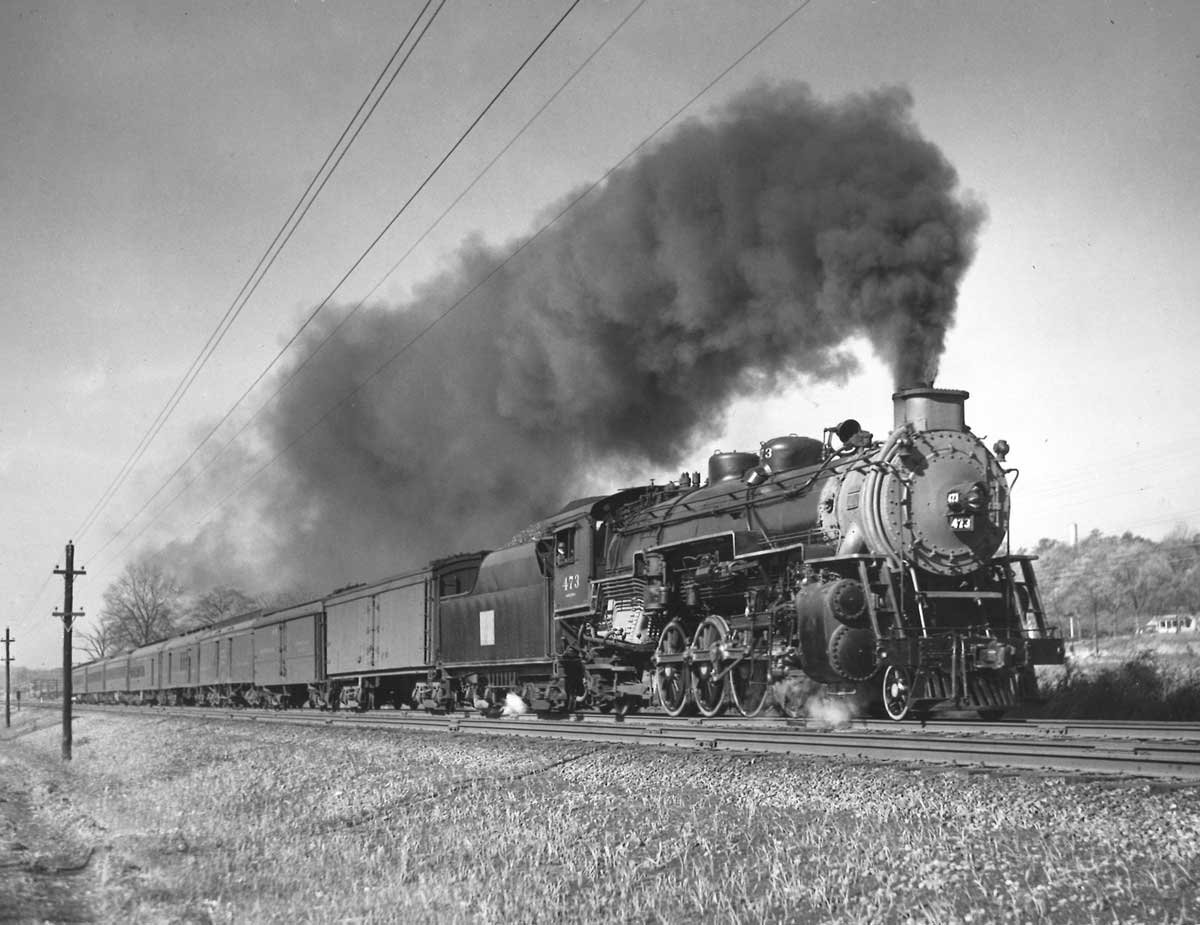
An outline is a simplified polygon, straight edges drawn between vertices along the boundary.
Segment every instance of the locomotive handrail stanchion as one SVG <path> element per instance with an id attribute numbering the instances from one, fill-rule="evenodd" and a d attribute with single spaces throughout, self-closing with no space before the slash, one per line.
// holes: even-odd
<path id="1" fill-rule="evenodd" d="M 907 517 L 901 524 L 908 527 L 912 535 L 909 546 L 910 551 L 915 545 L 915 532 L 913 528 L 912 513 L 911 481 L 905 479 L 897 467 L 892 466 L 893 473 L 903 488 L 901 499 L 901 505 L 907 507 Z M 928 635 L 924 610 L 924 598 L 917 584 L 915 561 L 910 558 L 904 558 L 904 550 L 903 537 L 901 537 L 901 558 L 905 563 L 912 575 L 914 594 L 914 598 L 917 608 L 923 635 Z M 901 585 L 901 603 L 903 606 L 903 579 Z"/>
<path id="2" fill-rule="evenodd" d="M 878 614 L 874 595 L 871 591 L 871 584 L 866 561 L 860 558 L 857 564 L 860 582 L 866 591 L 866 604 L 868 615 L 877 643 L 882 637 L 882 632 L 879 622 Z"/>
<path id="3" fill-rule="evenodd" d="M 966 640 L 956 633 L 951 651 L 951 700 L 957 705 L 959 701 L 959 675 L 961 671 L 961 697 L 965 700 L 968 695 L 968 688 L 966 654 Z"/>
<path id="4" fill-rule="evenodd" d="M 1012 494 L 1020 475 L 1020 469 L 1016 467 L 1001 469 L 1005 477 L 1006 486 L 1008 495 L 1007 502 L 1011 505 Z M 1011 547 L 1011 532 L 1008 528 L 1008 524 L 1006 522 L 1005 543 L 1005 556 L 1010 558 L 1012 554 Z M 1009 473 L 1017 473 L 1010 483 L 1007 479 Z"/>
<path id="5" fill-rule="evenodd" d="M 928 636 L 928 630 L 924 606 L 924 595 L 920 588 L 917 576 L 917 570 L 914 564 L 907 559 L 902 561 L 905 568 L 909 573 L 913 587 L 914 593 L 914 598 L 923 636 Z M 901 590 L 903 595 L 903 576 L 901 582 Z"/>
<path id="6" fill-rule="evenodd" d="M 1025 584 L 1030 596 L 1030 606 L 1033 611 L 1038 624 L 1039 631 L 1044 638 L 1052 636 L 1046 618 L 1044 607 L 1041 600 L 1040 588 L 1033 570 L 1031 557 L 1026 556 L 1019 559 Z"/>
<path id="7" fill-rule="evenodd" d="M 955 633 L 951 648 L 951 667 L 950 674 L 951 682 L 950 697 L 951 701 L 957 704 L 958 679 L 959 649 L 960 637 Z"/>

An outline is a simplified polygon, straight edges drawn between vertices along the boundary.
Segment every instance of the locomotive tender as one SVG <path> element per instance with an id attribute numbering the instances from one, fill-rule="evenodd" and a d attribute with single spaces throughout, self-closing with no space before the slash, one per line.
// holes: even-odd
<path id="1" fill-rule="evenodd" d="M 347 589 L 306 605 L 237 619 L 76 669 L 76 690 L 85 698 L 217 702 L 498 709 L 513 692 L 537 710 L 631 711 L 657 702 L 668 714 L 716 715 L 731 706 L 748 717 L 772 704 L 798 716 L 814 689 L 899 719 L 945 707 L 998 716 L 1035 692 L 1034 665 L 1063 662 L 1063 640 L 1046 619 L 1030 557 L 1006 552 L 1011 492 L 1004 440 L 989 450 L 964 423 L 965 391 L 919 387 L 895 392 L 893 430 L 881 441 L 850 420 L 826 429 L 823 440 L 792 435 L 767 440 L 757 453 L 714 453 L 706 482 L 688 472 L 669 485 L 647 485 L 574 502 L 496 551 L 457 555 L 378 584 Z"/>

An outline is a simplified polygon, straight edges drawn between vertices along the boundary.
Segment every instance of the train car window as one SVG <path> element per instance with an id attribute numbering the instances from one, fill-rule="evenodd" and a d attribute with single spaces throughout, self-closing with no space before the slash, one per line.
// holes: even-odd
<path id="1" fill-rule="evenodd" d="M 443 574 L 440 579 L 439 595 L 443 597 L 462 593 L 461 576 L 458 572 L 449 574 Z"/>
<path id="2" fill-rule="evenodd" d="M 561 566 L 573 563 L 575 559 L 575 540 L 576 528 L 572 526 L 557 531 L 555 535 L 555 562 L 557 566 Z"/>

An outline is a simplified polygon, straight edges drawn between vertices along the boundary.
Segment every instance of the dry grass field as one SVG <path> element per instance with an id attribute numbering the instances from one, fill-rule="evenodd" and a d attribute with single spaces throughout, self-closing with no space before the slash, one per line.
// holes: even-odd
<path id="1" fill-rule="evenodd" d="M 607 748 L 504 738 L 258 726 L 135 715 L 83 714 L 76 718 L 74 762 L 59 762 L 59 727 L 13 729 L 0 743 L 0 858 L 0 908 L 0 920 L 171 923 L 637 923 L 748 922 L 915 923 L 1192 923 L 1200 921 L 1200 789 L 1159 783 L 1103 781 L 656 749 Z M 20 884 L 39 879 L 62 892 L 35 910 Z"/>

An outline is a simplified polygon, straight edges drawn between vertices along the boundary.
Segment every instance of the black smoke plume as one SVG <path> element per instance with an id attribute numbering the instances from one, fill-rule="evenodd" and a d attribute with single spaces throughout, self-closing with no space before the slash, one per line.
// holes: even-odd
<path id="1" fill-rule="evenodd" d="M 634 162 L 616 171 L 325 422 L 304 438 L 256 482 L 248 507 L 259 530 L 271 525 L 274 542 L 260 543 L 260 567 L 325 590 L 349 580 L 378 578 L 441 554 L 493 545 L 589 489 L 588 478 L 599 470 L 659 474 L 693 466 L 696 445 L 718 433 L 730 401 L 771 388 L 846 376 L 856 365 L 843 346 L 851 336 L 866 336 L 902 386 L 932 381 L 982 214 L 980 207 L 958 196 L 956 171 L 914 125 L 908 92 L 892 89 L 826 104 L 801 85 L 754 88 L 707 118 L 690 121 Z M 464 243 L 449 270 L 423 287 L 411 304 L 365 308 L 322 351 L 283 396 L 261 435 L 274 447 L 288 446 L 331 406 L 490 272 L 521 242 L 497 248 L 474 240 Z M 311 334 L 308 349 L 324 338 L 330 326 Z"/>

